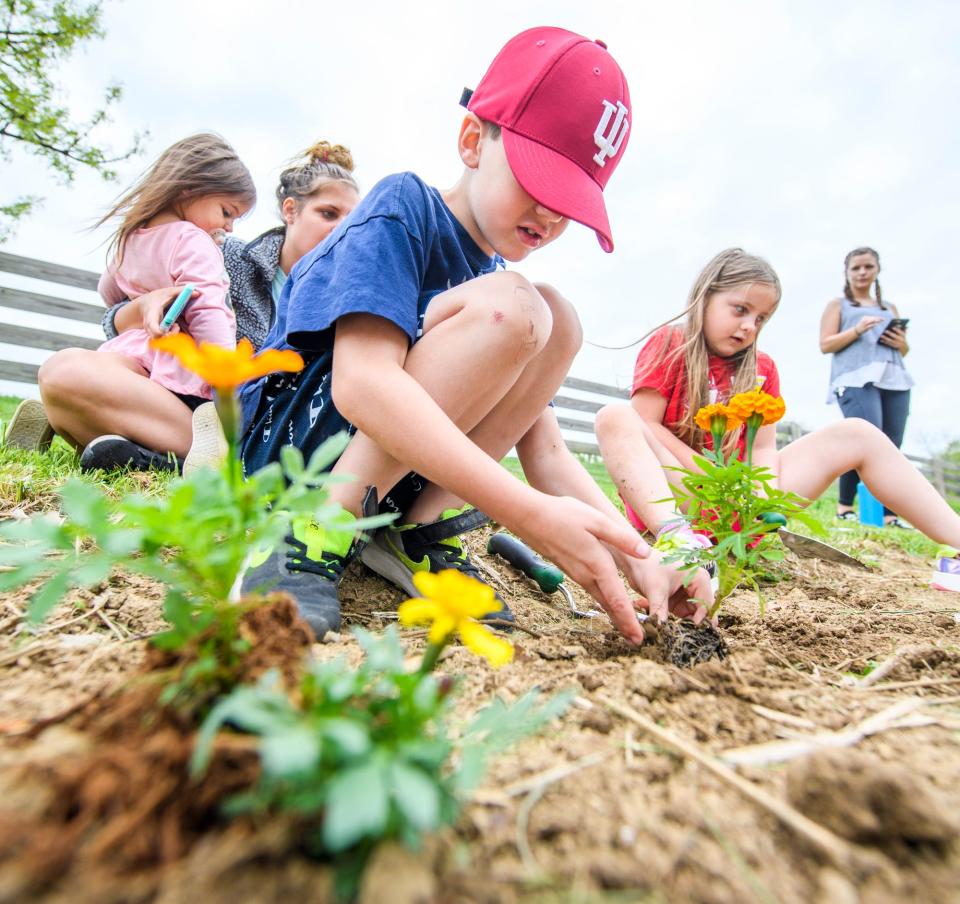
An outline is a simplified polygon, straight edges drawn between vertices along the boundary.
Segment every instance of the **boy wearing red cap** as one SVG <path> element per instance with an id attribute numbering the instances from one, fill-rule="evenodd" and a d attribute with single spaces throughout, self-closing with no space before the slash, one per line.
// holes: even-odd
<path id="1" fill-rule="evenodd" d="M 465 169 L 457 184 L 444 192 L 430 187 L 410 172 L 384 178 L 332 235 L 294 267 L 277 306 L 277 320 L 264 348 L 296 348 L 307 362 L 300 375 L 272 375 L 246 386 L 241 394 L 246 428 L 241 452 L 247 472 L 278 459 L 281 446 L 294 443 L 307 457 L 328 437 L 345 428 L 353 437 L 332 471 L 358 480 L 331 486 L 331 496 L 349 512 L 360 514 L 365 487 L 373 486 L 401 523 L 382 529 L 365 549 L 349 530 L 334 533 L 304 524 L 244 578 L 245 591 L 274 587 L 291 593 L 318 636 L 340 625 L 338 587 L 343 568 L 355 555 L 412 595 L 412 573 L 453 567 L 480 578 L 457 536 L 485 521 L 484 511 L 558 565 L 593 595 L 625 636 L 638 643 L 644 638 L 617 566 L 664 616 L 670 599 L 681 613 L 705 611 L 687 602 L 690 595 L 709 602 L 709 581 L 701 571 L 686 589 L 679 571 L 661 565 L 564 445 L 550 402 L 581 344 L 580 326 L 573 308 L 557 291 L 502 268 L 560 237 L 571 218 L 594 229 L 605 252 L 614 248 L 602 192 L 629 143 L 630 102 L 626 79 L 604 45 L 558 28 L 535 28 L 507 42 L 474 92 L 465 92 L 458 148 Z M 529 485 L 511 476 L 498 462 L 515 445 Z M 496 618 L 513 618 L 506 606 Z"/>

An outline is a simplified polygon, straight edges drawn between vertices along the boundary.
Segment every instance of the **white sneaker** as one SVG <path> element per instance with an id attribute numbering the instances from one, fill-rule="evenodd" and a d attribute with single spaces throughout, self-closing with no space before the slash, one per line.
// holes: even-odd
<path id="1" fill-rule="evenodd" d="M 41 402 L 33 399 L 26 399 L 19 404 L 7 425 L 4 440 L 5 446 L 30 451 L 47 451 L 55 434 L 47 418 L 45 410 Z"/>
<path id="2" fill-rule="evenodd" d="M 190 449 L 184 461 L 182 472 L 185 477 L 205 467 L 217 468 L 227 456 L 228 447 L 214 402 L 207 402 L 195 408 L 192 418 L 193 439 Z"/>
<path id="3" fill-rule="evenodd" d="M 948 591 L 960 592 L 960 558 L 943 556 L 938 559 L 937 569 L 931 577 L 930 584 L 933 589 Z"/>

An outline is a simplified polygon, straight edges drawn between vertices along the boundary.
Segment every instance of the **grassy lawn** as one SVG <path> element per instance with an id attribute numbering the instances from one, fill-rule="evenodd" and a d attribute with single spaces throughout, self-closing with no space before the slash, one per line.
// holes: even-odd
<path id="1" fill-rule="evenodd" d="M 927 559 L 934 558 L 938 545 L 917 531 L 908 531 L 892 528 L 879 528 L 863 526 L 856 522 L 839 522 L 834 519 L 838 497 L 837 485 L 835 483 L 807 509 L 814 514 L 826 533 L 821 539 L 855 555 L 862 556 L 864 541 L 869 540 L 884 546 L 901 548 L 910 553 Z M 596 459 L 581 458 L 582 463 L 597 483 L 622 511 L 623 507 L 615 488 L 602 462 Z M 519 459 L 507 458 L 502 463 L 516 476 L 523 480 Z M 810 533 L 804 525 L 790 523 L 789 528 L 799 533 Z M 951 500 L 951 504 L 956 508 L 958 500 Z"/>
<path id="2" fill-rule="evenodd" d="M 78 477 L 102 485 L 111 496 L 119 497 L 132 492 L 163 493 L 172 476 L 167 474 L 133 472 L 97 475 L 80 475 L 74 450 L 57 437 L 48 453 L 25 452 L 0 446 L 0 512 L 7 513 L 16 508 L 29 512 L 55 507 L 59 488 L 69 477 Z M 837 522 L 833 519 L 837 498 L 835 485 L 810 507 L 826 531 L 824 540 L 856 554 L 868 539 L 886 546 L 895 546 L 927 559 L 934 556 L 937 545 L 917 531 L 864 527 L 854 522 Z M 623 510 L 618 495 L 601 461 L 593 458 L 582 458 L 583 465 L 610 499 Z M 20 400 L 10 396 L 0 396 L 0 435 Z M 518 458 L 505 458 L 502 464 L 516 476 L 523 478 Z M 957 508 L 957 500 L 950 501 Z"/>
<path id="3" fill-rule="evenodd" d="M 75 450 L 57 436 L 49 451 L 44 453 L 27 452 L 0 445 L 0 517 L 18 508 L 28 512 L 56 508 L 59 489 L 70 477 L 80 477 L 89 482 L 101 485 L 112 496 L 118 498 L 133 492 L 152 494 L 164 492 L 167 485 L 172 478 L 171 474 L 134 472 L 96 475 L 92 474 L 80 475 Z M 21 400 L 11 396 L 0 396 L 0 437 L 4 434 L 7 423 Z"/>

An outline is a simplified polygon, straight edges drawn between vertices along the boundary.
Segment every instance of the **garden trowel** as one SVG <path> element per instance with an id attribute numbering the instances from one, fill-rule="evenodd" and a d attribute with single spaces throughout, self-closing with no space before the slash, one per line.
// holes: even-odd
<path id="1" fill-rule="evenodd" d="M 785 526 L 787 522 L 786 516 L 776 512 L 766 512 L 760 515 L 760 520 L 770 526 L 770 530 L 776 529 L 781 540 L 787 548 L 799 556 L 819 558 L 823 560 L 869 570 L 869 566 L 852 556 L 830 545 L 807 536 L 798 534 L 788 531 Z"/>
<path id="2" fill-rule="evenodd" d="M 867 570 L 871 568 L 858 559 L 828 544 L 813 538 L 788 531 L 784 528 L 780 528 L 777 533 L 786 547 L 798 555 L 805 557 L 815 557 L 824 560 Z"/>
<path id="3" fill-rule="evenodd" d="M 536 583 L 542 592 L 549 595 L 557 591 L 564 597 L 571 613 L 577 617 L 595 617 L 601 613 L 591 610 L 584 611 L 578 608 L 571 593 L 563 583 L 565 575 L 557 567 L 546 562 L 520 540 L 504 532 L 500 531 L 492 535 L 488 541 L 487 552 L 500 556 Z"/>

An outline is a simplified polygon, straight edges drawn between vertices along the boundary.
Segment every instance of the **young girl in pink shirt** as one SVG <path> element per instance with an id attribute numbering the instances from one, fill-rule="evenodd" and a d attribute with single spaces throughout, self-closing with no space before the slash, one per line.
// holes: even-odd
<path id="1" fill-rule="evenodd" d="M 98 226 L 117 216 L 121 222 L 110 243 L 113 259 L 99 282 L 99 292 L 108 306 L 164 287 L 193 285 L 195 291 L 171 331 L 183 330 L 196 340 L 232 349 L 236 343 L 236 320 L 230 305 L 222 252 L 211 233 L 232 231 L 234 221 L 248 212 L 257 198 L 253 179 L 232 148 L 220 136 L 200 132 L 169 147 L 139 181 L 99 220 Z M 211 398 L 211 386 L 180 366 L 171 355 L 150 348 L 151 335 L 144 329 L 130 329 L 104 343 L 96 352 L 71 351 L 89 356 L 86 369 L 95 368 L 113 387 L 122 382 L 129 405 L 123 436 L 96 429 L 101 416 L 92 397 L 89 412 L 76 412 L 59 422 L 57 405 L 48 406 L 48 415 L 56 431 L 82 449 L 81 469 L 120 467 L 177 467 L 176 459 L 186 455 L 192 437 L 191 412 Z M 167 417 L 152 418 L 150 412 L 162 412 Z"/>

